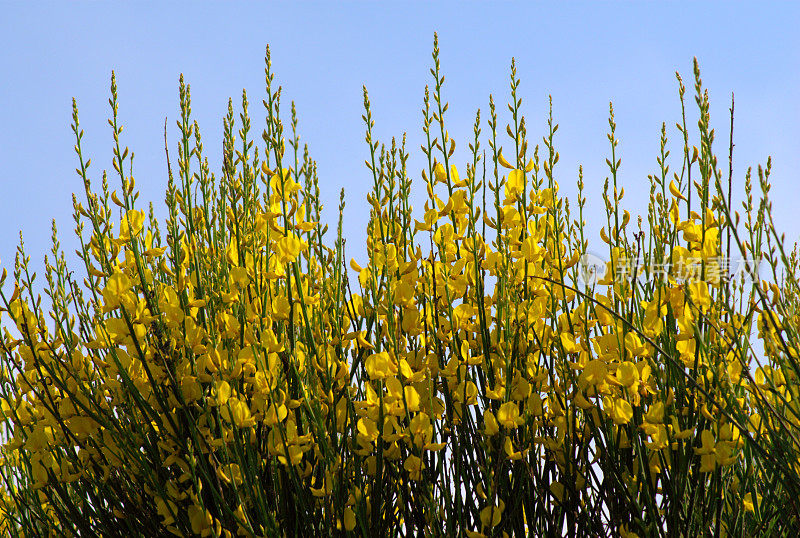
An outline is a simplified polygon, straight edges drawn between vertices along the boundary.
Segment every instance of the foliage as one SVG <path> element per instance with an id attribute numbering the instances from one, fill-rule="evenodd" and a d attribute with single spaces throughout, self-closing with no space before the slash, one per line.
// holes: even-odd
<path id="1" fill-rule="evenodd" d="M 587 277 L 583 177 L 579 174 L 577 212 L 559 192 L 552 106 L 543 145 L 530 146 L 514 62 L 506 140 L 491 97 L 488 123 L 476 116 L 467 165 L 459 171 L 453 162 L 455 142 L 446 129 L 438 44 L 434 45 L 431 89 L 426 88 L 423 113 L 425 168 L 421 173 L 428 195 L 421 221 L 412 218 L 406 137 L 385 147 L 374 139 L 369 99 L 364 89 L 367 160 L 373 179 L 364 266 L 345 259 L 341 197 L 337 235 L 332 241 L 323 225 L 316 164 L 299 144 L 293 104 L 289 135 L 281 118 L 281 96 L 266 56 L 266 126 L 257 147 L 245 93 L 237 125 L 231 101 L 225 121 L 222 173 L 210 172 L 197 123 L 192 120 L 189 87 L 181 80 L 177 167 L 169 166 L 165 223 L 140 207 L 119 117 L 116 81 L 111 86 L 114 165 L 122 187 L 112 191 L 105 170 L 99 192 L 91 184 L 76 106 L 73 127 L 85 201 L 74 200 L 74 215 L 85 277 L 82 286 L 68 267 L 53 224 L 53 249 L 44 271 L 50 307 L 42 305 L 22 242 L 13 270 L 13 289 L 2 287 L 2 490 L 0 527 L 6 536 L 199 536 L 525 536 L 724 536 L 787 535 L 800 524 L 800 465 L 797 256 L 786 254 L 769 216 L 769 165 L 756 171 L 762 197 L 754 202 L 751 172 L 746 177 L 743 215 L 732 209 L 731 170 L 726 179 L 712 150 L 709 103 L 695 62 L 695 100 L 701 114 L 695 135 L 686 123 L 685 86 L 678 76 L 681 109 L 679 171 L 672 174 L 665 126 L 646 213 L 635 222 L 621 204 L 625 190 L 616 182 L 621 163 L 611 108 L 609 175 L 604 187 L 608 264 L 601 280 Z M 726 261 L 738 256 L 772 271 L 769 280 L 728 277 Z"/>

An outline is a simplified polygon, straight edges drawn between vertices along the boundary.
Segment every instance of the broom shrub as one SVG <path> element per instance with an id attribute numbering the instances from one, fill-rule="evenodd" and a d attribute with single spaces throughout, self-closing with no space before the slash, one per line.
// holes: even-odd
<path id="1" fill-rule="evenodd" d="M 559 194 L 556 124 L 551 110 L 541 144 L 529 138 L 515 64 L 511 64 L 508 121 L 500 121 L 493 97 L 486 116 L 477 113 L 464 166 L 454 162 L 455 140 L 446 127 L 445 85 L 435 41 L 431 86 L 424 91 L 421 181 L 428 194 L 422 211 L 413 211 L 406 137 L 383 144 L 375 138 L 368 94 L 364 89 L 366 164 L 372 177 L 365 260 L 347 259 L 342 229 L 343 191 L 336 233 L 323 224 L 317 165 L 299 141 L 294 104 L 287 125 L 267 50 L 264 129 L 256 133 L 245 93 L 238 116 L 229 100 L 220 171 L 210 171 L 197 122 L 192 119 L 190 89 L 181 77 L 178 153 L 167 151 L 166 219 L 139 201 L 120 118 L 116 79 L 111 82 L 113 169 L 94 182 L 74 101 L 72 126 L 83 194 L 73 200 L 80 269 L 69 269 L 53 223 L 52 252 L 44 261 L 44 306 L 22 241 L 12 268 L 2 270 L 0 358 L 0 531 L 7 536 L 697 536 L 787 536 L 800 526 L 800 363 L 798 325 L 797 251 L 787 252 L 771 218 L 770 162 L 745 176 L 741 207 L 733 209 L 732 138 L 726 146 L 728 163 L 716 159 L 707 95 L 695 61 L 693 101 L 700 114 L 696 127 L 686 122 L 687 87 L 678 75 L 680 114 L 676 156 L 664 125 L 647 209 L 636 219 L 624 208 L 615 120 L 610 107 L 608 174 L 603 190 L 605 267 L 592 273 L 583 213 L 587 205 L 582 170 L 575 203 Z M 742 260 L 747 274 L 732 274 L 730 260 Z"/>

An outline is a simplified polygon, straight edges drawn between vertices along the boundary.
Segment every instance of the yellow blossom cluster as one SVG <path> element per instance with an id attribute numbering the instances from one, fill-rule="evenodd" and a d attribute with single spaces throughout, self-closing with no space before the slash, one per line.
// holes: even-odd
<path id="1" fill-rule="evenodd" d="M 667 176 L 666 136 L 662 130 L 662 177 L 654 177 L 648 219 L 651 243 L 619 208 L 617 140 L 611 110 L 612 188 L 606 182 L 608 264 L 601 280 L 588 281 L 584 269 L 583 178 L 579 182 L 577 219 L 555 180 L 554 124 L 551 112 L 543 147 L 529 148 L 514 67 L 506 155 L 500 147 L 494 101 L 490 103 L 488 154 L 481 149 L 479 114 L 467 166 L 461 170 L 453 163 L 456 144 L 445 128 L 437 47 L 433 101 L 426 90 L 424 120 L 427 194 L 421 221 L 413 218 L 405 141 L 381 147 L 375 139 L 366 90 L 367 166 L 373 176 L 366 260 L 346 260 L 341 221 L 335 241 L 326 241 L 315 164 L 298 144 L 294 109 L 291 136 L 285 134 L 268 61 L 265 148 L 253 148 L 246 95 L 238 133 L 231 106 L 225 122 L 223 173 L 216 179 L 203 158 L 199 128 L 190 119 L 189 88 L 182 84 L 177 183 L 170 172 L 165 225 L 138 207 L 133 177 L 125 172 L 127 150 L 120 149 L 116 85 L 111 85 L 116 168 L 123 191 L 91 190 L 75 109 L 74 128 L 87 205 L 75 201 L 75 218 L 86 277 L 82 285 L 72 280 L 57 240 L 46 273 L 52 309 L 40 306 L 22 247 L 14 272 L 13 292 L 2 292 L 2 493 L 0 530 L 27 535 L 368 536 L 510 536 L 562 534 L 639 536 L 742 533 L 762 525 L 777 532 L 787 523 L 762 523 L 774 514 L 766 499 L 790 499 L 798 480 L 770 484 L 799 470 L 796 320 L 779 307 L 791 302 L 792 289 L 757 281 L 750 290 L 720 277 L 713 264 L 730 253 L 730 214 L 709 185 L 716 173 L 707 129 L 701 124 L 702 151 L 683 163 L 702 177 L 695 187 Z M 753 362 L 749 328 L 756 326 L 766 364 Z M 636 261 L 633 271 L 619 274 L 620 261 Z M 697 278 L 683 278 L 685 265 L 696 265 Z M 654 263 L 671 266 L 665 274 L 650 274 Z"/>

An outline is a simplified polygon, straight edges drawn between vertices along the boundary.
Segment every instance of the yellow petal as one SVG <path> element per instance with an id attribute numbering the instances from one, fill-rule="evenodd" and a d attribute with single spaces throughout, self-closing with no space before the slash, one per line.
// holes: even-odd
<path id="1" fill-rule="evenodd" d="M 355 528 L 356 524 L 356 520 L 355 515 L 353 510 L 349 506 L 345 508 L 344 515 L 344 525 L 346 531 L 351 531 Z"/>
<path id="2" fill-rule="evenodd" d="M 504 167 L 509 169 L 513 169 L 514 167 L 508 162 L 504 156 L 503 155 L 501 150 L 498 155 L 498 161 L 500 165 Z"/>
<path id="3" fill-rule="evenodd" d="M 231 390 L 230 386 L 227 381 L 221 381 L 217 386 L 217 405 L 225 405 L 231 395 Z"/>
<path id="4" fill-rule="evenodd" d="M 513 198 L 522 193 L 525 185 L 525 179 L 523 170 L 513 169 L 508 175 L 505 190 L 506 197 Z"/>
<path id="5" fill-rule="evenodd" d="M 674 181 L 673 179 L 672 181 L 670 181 L 669 189 L 673 196 L 679 199 L 686 201 L 686 197 L 680 193 L 677 186 Z"/>
<path id="6" fill-rule="evenodd" d="M 447 175 L 446 171 L 444 167 L 441 163 L 437 163 L 434 170 L 436 181 L 440 183 L 446 183 L 447 179 Z"/>
<path id="7" fill-rule="evenodd" d="M 480 517 L 483 526 L 491 528 L 498 525 L 501 519 L 504 508 L 504 502 L 498 498 L 498 506 L 488 506 L 481 510 Z"/>
<path id="8" fill-rule="evenodd" d="M 608 236 L 606 234 L 604 227 L 602 227 L 600 232 L 600 236 L 601 238 L 605 243 L 610 244 L 610 240 Z"/>
<path id="9" fill-rule="evenodd" d="M 493 436 L 499 433 L 499 427 L 498 423 L 491 410 L 487 409 L 484 412 L 484 417 L 485 431 L 488 436 Z"/>
<path id="10" fill-rule="evenodd" d="M 143 224 L 145 216 L 144 211 L 136 210 L 129 210 L 126 214 L 124 219 L 127 224 L 129 232 L 132 237 L 138 236 L 141 232 L 143 228 Z"/>
<path id="11" fill-rule="evenodd" d="M 521 420 L 520 418 L 518 405 L 514 402 L 503 403 L 497 413 L 497 421 L 503 426 L 509 429 L 515 429 L 519 424 Z"/>

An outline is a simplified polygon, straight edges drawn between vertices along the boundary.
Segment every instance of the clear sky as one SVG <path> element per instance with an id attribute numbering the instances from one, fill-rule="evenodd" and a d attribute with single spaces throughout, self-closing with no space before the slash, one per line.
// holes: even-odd
<path id="1" fill-rule="evenodd" d="M 112 134 L 107 123 L 110 70 L 117 71 L 124 144 L 135 152 L 134 173 L 142 200 L 162 201 L 167 178 L 162 133 L 165 116 L 169 118 L 171 147 L 177 143 L 178 77 L 183 72 L 192 89 L 192 112 L 199 123 L 212 170 L 219 170 L 222 122 L 229 95 L 238 104 L 243 87 L 248 91 L 256 133 L 263 129 L 263 55 L 269 43 L 277 82 L 282 85 L 286 112 L 290 98 L 298 105 L 300 134 L 318 162 L 326 220 L 334 231 L 339 188 L 346 188 L 348 255 L 363 259 L 370 172 L 362 165 L 368 154 L 363 135 L 361 84 L 369 89 L 378 136 L 384 141 L 408 131 L 414 178 L 420 178 L 421 109 L 425 83 L 429 83 L 433 32 L 439 32 L 450 132 L 465 149 L 478 107 L 487 118 L 489 93 L 501 104 L 507 101 L 509 63 L 516 56 L 531 141 L 546 133 L 547 96 L 552 94 L 561 159 L 556 172 L 564 194 L 575 194 L 578 165 L 583 163 L 590 206 L 588 227 L 596 233 L 605 218 L 599 200 L 606 169 L 608 102 L 614 101 L 622 159 L 621 180 L 626 189 L 626 207 L 634 214 L 645 212 L 648 189 L 647 174 L 655 172 L 661 123 L 665 121 L 673 138 L 672 169 L 680 167 L 675 123 L 680 117 L 675 70 L 681 71 L 691 91 L 692 58 L 697 55 L 711 100 L 719 154 L 726 161 L 731 91 L 736 95 L 734 178 L 741 192 L 745 170 L 773 156 L 774 212 L 779 227 L 794 241 L 800 231 L 800 32 L 798 3 L 682 2 L 574 2 L 553 4 L 498 2 L 188 3 L 0 2 L 0 261 L 11 269 L 20 228 L 34 267 L 40 267 L 50 244 L 50 222 L 55 217 L 64 249 L 74 251 L 71 192 L 82 193 L 70 126 L 72 96 L 78 100 L 86 155 L 93 159 L 92 176 L 98 185 L 102 168 L 111 169 Z M 420 212 L 425 190 L 418 179 L 414 206 Z M 467 155 L 460 151 L 456 161 L 463 170 Z"/>

